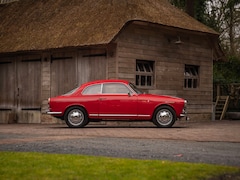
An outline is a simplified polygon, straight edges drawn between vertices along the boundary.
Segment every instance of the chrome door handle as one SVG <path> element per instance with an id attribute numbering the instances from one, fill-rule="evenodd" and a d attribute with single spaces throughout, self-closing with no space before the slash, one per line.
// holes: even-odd
<path id="1" fill-rule="evenodd" d="M 106 98 L 99 98 L 100 101 L 108 99 Z"/>

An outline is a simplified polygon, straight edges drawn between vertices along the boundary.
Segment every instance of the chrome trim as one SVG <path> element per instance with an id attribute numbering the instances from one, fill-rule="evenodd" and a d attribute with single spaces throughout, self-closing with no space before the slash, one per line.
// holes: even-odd
<path id="1" fill-rule="evenodd" d="M 89 114 L 89 116 L 98 116 L 98 114 Z"/>
<path id="2" fill-rule="evenodd" d="M 100 117 L 105 116 L 111 116 L 109 117 L 114 116 L 122 116 L 126 117 L 129 116 L 133 117 L 136 116 L 136 117 L 139 115 L 129 114 L 99 114 Z"/>
<path id="3" fill-rule="evenodd" d="M 188 115 L 186 114 L 181 113 L 180 116 L 181 117 L 186 117 Z"/>
<path id="4" fill-rule="evenodd" d="M 181 115 L 180 113 L 180 118 L 184 118 L 184 116 L 187 122 L 190 118 L 187 116 L 187 107 L 188 101 L 186 100 L 184 100 L 184 105 Z"/>
<path id="5" fill-rule="evenodd" d="M 62 112 L 53 112 L 47 111 L 49 112 L 45 112 L 50 115 L 55 115 L 62 114 Z"/>
<path id="6" fill-rule="evenodd" d="M 132 117 L 150 117 L 150 115 L 144 115 L 130 114 L 89 114 L 89 116 L 105 117 L 115 117 L 119 116 L 122 117 L 120 116 L 125 117 L 129 117 L 127 116 Z"/>
<path id="7" fill-rule="evenodd" d="M 186 121 L 189 121 L 191 119 L 186 115 L 188 114 L 180 114 L 180 119 L 183 118 L 185 118 Z"/>
<path id="8" fill-rule="evenodd" d="M 138 115 L 138 117 L 150 117 L 152 115 Z"/>

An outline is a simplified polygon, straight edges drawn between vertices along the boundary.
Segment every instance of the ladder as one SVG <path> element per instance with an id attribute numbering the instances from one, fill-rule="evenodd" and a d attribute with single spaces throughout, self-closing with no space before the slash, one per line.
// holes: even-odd
<path id="1" fill-rule="evenodd" d="M 229 101 L 229 96 L 217 96 L 215 107 L 215 118 L 221 120 L 224 118 L 228 107 Z"/>

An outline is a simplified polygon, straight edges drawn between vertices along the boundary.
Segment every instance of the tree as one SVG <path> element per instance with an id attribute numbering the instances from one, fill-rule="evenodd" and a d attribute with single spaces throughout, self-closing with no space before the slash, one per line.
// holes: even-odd
<path id="1" fill-rule="evenodd" d="M 209 26 L 213 28 L 220 33 L 220 39 L 222 47 L 225 51 L 226 54 L 230 56 L 238 56 L 239 58 L 240 52 L 240 20 L 240 0 L 209 0 L 207 1 L 206 18 L 206 24 Z"/>
<path id="2" fill-rule="evenodd" d="M 213 74 L 214 79 L 214 83 L 219 84 L 225 84 L 236 83 L 240 83 L 240 78 L 239 80 L 240 72 L 240 63 L 239 58 L 235 57 L 229 57 L 228 61 L 226 62 L 218 62 L 214 63 Z"/>
<path id="3" fill-rule="evenodd" d="M 222 47 L 227 55 L 234 56 L 240 56 L 240 0 L 169 0 L 172 4 L 187 12 L 190 15 L 201 22 L 211 27 L 220 33 L 220 39 Z"/>
<path id="4" fill-rule="evenodd" d="M 205 18 L 204 14 L 206 7 L 206 0 L 169 0 L 171 4 L 172 4 L 177 7 L 183 10 L 191 16 L 203 23 L 205 22 Z"/>

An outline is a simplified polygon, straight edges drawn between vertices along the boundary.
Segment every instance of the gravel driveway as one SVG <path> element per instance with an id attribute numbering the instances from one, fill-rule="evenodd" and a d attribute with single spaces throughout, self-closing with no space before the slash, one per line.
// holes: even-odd
<path id="1" fill-rule="evenodd" d="M 203 163 L 236 166 L 240 167 L 240 121 L 216 121 L 205 123 L 178 123 L 172 128 L 164 129 L 156 128 L 150 124 L 138 125 L 131 125 L 134 127 L 114 125 L 116 126 L 108 126 L 90 125 L 85 128 L 79 129 L 71 129 L 66 127 L 66 125 L 30 125 L 28 124 L 0 125 L 0 151 L 29 151 L 53 153 L 76 154 L 81 154 L 101 156 L 121 157 L 141 159 L 155 159 Z"/>

